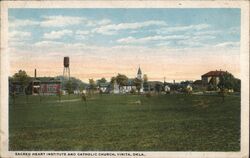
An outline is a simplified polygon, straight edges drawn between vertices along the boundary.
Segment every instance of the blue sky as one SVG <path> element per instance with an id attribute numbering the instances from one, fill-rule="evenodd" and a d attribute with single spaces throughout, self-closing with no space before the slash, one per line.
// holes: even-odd
<path id="1" fill-rule="evenodd" d="M 21 57 L 16 57 L 16 54 L 32 58 L 36 58 L 50 62 L 52 58 L 57 61 L 56 57 L 70 56 L 77 63 L 85 62 L 88 70 L 95 73 L 89 73 L 85 70 L 80 70 L 76 69 L 75 75 L 84 80 L 91 77 L 96 78 L 104 76 L 108 78 L 118 72 L 123 72 L 132 76 L 136 68 L 139 64 L 145 67 L 146 72 L 152 76 L 152 79 L 158 79 L 164 76 L 170 76 L 169 80 L 179 76 L 180 80 L 185 78 L 180 76 L 184 73 L 187 79 L 194 79 L 206 72 L 208 68 L 201 68 L 195 73 L 186 74 L 188 70 L 184 67 L 179 70 L 180 75 L 166 69 L 163 67 L 174 67 L 174 63 L 182 63 L 181 56 L 190 62 L 195 55 L 195 57 L 193 65 L 189 64 L 190 68 L 199 66 L 206 56 L 210 60 L 222 59 L 224 63 L 209 68 L 224 69 L 230 70 L 237 75 L 239 71 L 240 25 L 240 9 L 231 8 L 225 9 L 222 8 L 212 9 L 109 9 L 90 9 L 9 9 L 9 45 L 12 50 L 12 71 L 14 72 L 23 67 L 29 72 L 32 73 L 32 66 L 37 67 L 41 69 L 41 75 L 58 75 L 58 73 L 49 71 L 47 68 L 37 64 L 27 62 L 24 64 Z M 162 69 L 160 71 L 155 63 L 155 70 L 148 66 L 152 59 L 160 61 Z M 122 60 L 118 63 L 124 63 L 123 66 L 113 67 L 117 65 L 117 60 Z M 98 64 L 95 66 L 92 62 L 104 64 L 103 68 Z M 163 58 L 172 60 L 165 61 L 161 61 Z M 229 64 L 229 59 L 236 59 Z M 214 65 L 211 60 L 208 65 Z M 59 70 L 60 65 L 54 65 Z M 112 71 L 106 71 L 110 66 Z M 81 62 L 80 58 L 84 58 Z M 125 64 L 128 62 L 132 64 Z"/>

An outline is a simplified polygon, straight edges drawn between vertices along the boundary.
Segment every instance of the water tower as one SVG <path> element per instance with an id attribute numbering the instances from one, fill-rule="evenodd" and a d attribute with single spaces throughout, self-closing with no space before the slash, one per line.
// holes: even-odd
<path id="1" fill-rule="evenodd" d="M 63 72 L 63 77 L 67 78 L 66 79 L 70 80 L 70 74 L 69 61 L 69 57 L 64 57 L 63 63 L 64 67 Z"/>

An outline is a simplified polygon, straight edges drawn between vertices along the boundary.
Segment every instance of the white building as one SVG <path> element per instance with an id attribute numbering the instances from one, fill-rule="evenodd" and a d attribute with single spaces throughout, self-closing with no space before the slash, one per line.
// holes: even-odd
<path id="1" fill-rule="evenodd" d="M 134 79 L 128 79 L 127 83 L 125 84 L 127 85 L 121 86 L 119 89 L 119 86 L 115 80 L 114 85 L 113 93 L 115 94 L 124 93 L 128 93 L 132 91 L 133 90 L 137 91 L 136 90 L 136 87 L 133 82 Z M 142 72 L 140 68 L 141 67 L 139 67 L 136 77 L 136 78 L 142 80 L 143 82 Z M 141 86 L 140 92 L 143 93 L 144 89 L 143 91 L 143 83 L 142 81 Z"/>
<path id="2" fill-rule="evenodd" d="M 141 83 L 141 87 L 140 92 L 143 93 L 144 91 L 143 86 L 143 81 L 142 72 L 140 68 L 140 65 L 137 73 L 137 79 L 140 79 L 142 82 Z"/>

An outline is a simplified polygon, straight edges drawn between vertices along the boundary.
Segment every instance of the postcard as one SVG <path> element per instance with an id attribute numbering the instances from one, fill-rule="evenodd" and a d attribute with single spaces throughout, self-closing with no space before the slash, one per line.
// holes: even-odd
<path id="1" fill-rule="evenodd" d="M 249 157 L 249 137 L 249 1 L 243 1 L 61 1 L 2 1 L 1 6 L 1 139 L 1 157 L 135 157 L 140 158 L 155 157 Z"/>

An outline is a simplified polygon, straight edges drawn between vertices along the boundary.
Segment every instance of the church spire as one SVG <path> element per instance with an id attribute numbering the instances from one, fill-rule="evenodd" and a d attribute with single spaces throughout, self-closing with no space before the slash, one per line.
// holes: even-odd
<path id="1" fill-rule="evenodd" d="M 141 75 L 142 73 L 140 68 L 140 64 L 139 66 L 139 68 L 137 74 L 137 75 Z"/>
<path id="2" fill-rule="evenodd" d="M 139 66 L 137 74 L 137 78 L 140 79 L 142 79 L 142 70 L 141 72 L 140 66 Z"/>

